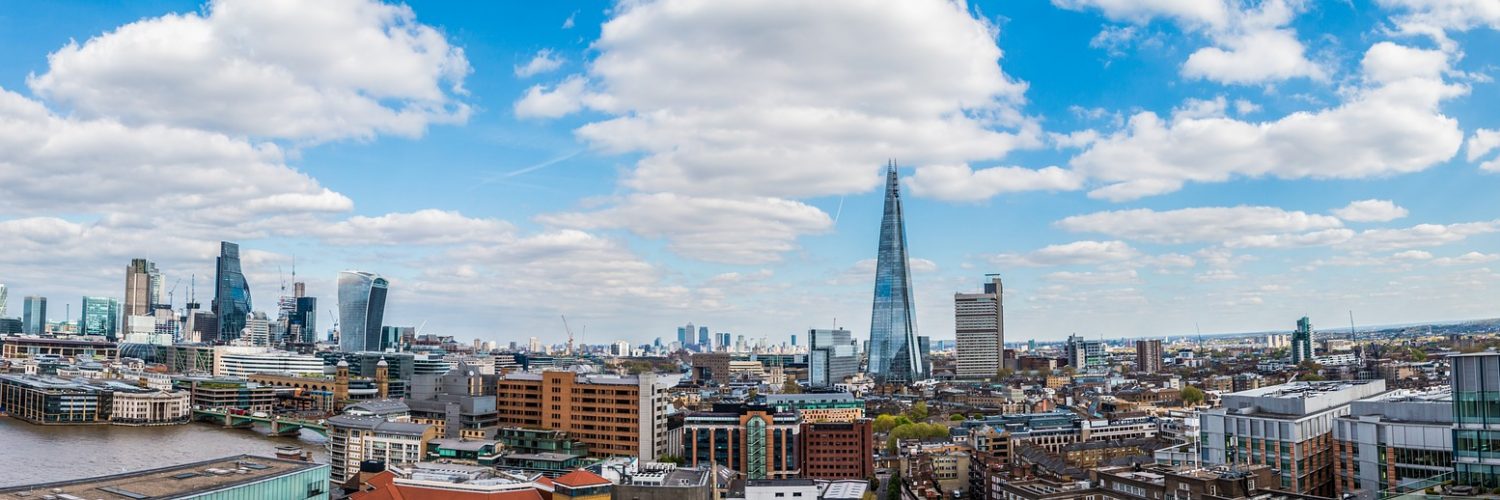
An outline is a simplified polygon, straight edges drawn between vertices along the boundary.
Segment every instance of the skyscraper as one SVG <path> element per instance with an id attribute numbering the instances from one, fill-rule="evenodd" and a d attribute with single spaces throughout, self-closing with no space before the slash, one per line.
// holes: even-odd
<path id="1" fill-rule="evenodd" d="M 159 290 L 161 280 L 161 276 L 154 263 L 144 259 L 132 259 L 126 271 L 125 292 L 123 310 L 124 316 L 150 316 L 157 305 L 162 303 Z"/>
<path id="2" fill-rule="evenodd" d="M 955 293 L 954 299 L 955 315 L 955 377 L 966 379 L 979 379 L 995 377 L 1001 368 L 1003 350 L 1003 307 L 1002 303 L 1003 287 L 1001 279 L 998 275 L 990 275 L 991 282 L 983 284 L 983 293 Z"/>
<path id="3" fill-rule="evenodd" d="M 1064 346 L 1065 355 L 1069 365 L 1079 372 L 1083 372 L 1088 370 L 1102 368 L 1106 366 L 1105 350 L 1102 342 L 1087 340 L 1077 335 L 1070 335 Z"/>
<path id="4" fill-rule="evenodd" d="M 252 304 L 250 290 L 241 269 L 238 244 L 229 242 L 221 242 L 221 253 L 217 259 L 216 272 L 216 293 L 212 309 L 218 320 L 217 339 L 222 340 L 233 340 L 239 338 L 248 316 L 252 310 Z"/>
<path id="5" fill-rule="evenodd" d="M 7 312 L 8 290 L 5 284 L 0 283 L 0 318 L 7 317 Z"/>
<path id="6" fill-rule="evenodd" d="M 679 348 L 685 348 L 691 344 L 687 327 L 677 327 L 677 336 Z"/>
<path id="7" fill-rule="evenodd" d="M 79 326 L 79 333 L 83 335 L 103 336 L 112 342 L 118 340 L 120 330 L 121 312 L 120 302 L 116 299 L 103 297 L 86 297 L 82 301 L 82 314 Z"/>
<path id="8" fill-rule="evenodd" d="M 380 350 L 383 315 L 388 286 L 387 280 L 375 274 L 361 271 L 342 271 L 338 281 L 338 294 L 340 321 L 340 350 L 347 352 L 374 351 Z"/>
<path id="9" fill-rule="evenodd" d="M 849 331 L 841 329 L 833 330 L 813 329 L 808 332 L 809 353 L 808 360 L 809 386 L 825 387 L 844 382 L 846 378 L 854 376 L 858 369 L 858 359 Z"/>
<path id="10" fill-rule="evenodd" d="M 922 363 L 916 337 L 903 212 L 896 169 L 893 161 L 888 167 L 884 209 L 879 238 L 871 322 L 868 370 L 873 378 L 882 382 L 909 382 L 919 379 Z"/>
<path id="11" fill-rule="evenodd" d="M 1136 340 L 1137 362 L 1137 371 L 1144 373 L 1157 373 L 1163 370 L 1161 340 L 1157 339 L 1151 339 L 1149 340 Z"/>
<path id="12" fill-rule="evenodd" d="M 1297 328 L 1292 335 L 1291 344 L 1291 356 L 1293 364 L 1299 364 L 1305 360 L 1313 359 L 1312 338 L 1312 330 L 1309 318 L 1305 316 L 1297 320 Z"/>
<path id="13" fill-rule="evenodd" d="M 25 296 L 23 306 L 23 333 L 30 335 L 42 335 L 46 333 L 47 317 L 47 298 L 39 296 Z"/>
<path id="14" fill-rule="evenodd" d="M 698 331 L 698 344 L 700 345 L 700 349 L 704 351 L 711 351 L 713 348 L 712 339 L 709 333 L 709 329 L 705 326 L 701 326 Z"/>

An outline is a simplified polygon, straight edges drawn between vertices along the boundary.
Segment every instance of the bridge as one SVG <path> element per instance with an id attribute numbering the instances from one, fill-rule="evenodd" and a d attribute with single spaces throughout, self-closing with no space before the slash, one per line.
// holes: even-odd
<path id="1" fill-rule="evenodd" d="M 206 422 L 219 423 L 226 427 L 243 428 L 248 428 L 257 423 L 267 424 L 270 429 L 270 433 L 274 435 L 293 435 L 306 428 L 327 437 L 326 427 L 322 422 L 277 416 L 268 416 L 262 417 L 249 414 L 239 415 L 216 409 L 194 409 L 193 414 L 195 419 Z"/>

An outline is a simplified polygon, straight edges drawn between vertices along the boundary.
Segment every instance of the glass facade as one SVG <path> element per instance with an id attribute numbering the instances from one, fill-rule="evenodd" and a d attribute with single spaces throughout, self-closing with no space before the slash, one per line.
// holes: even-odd
<path id="1" fill-rule="evenodd" d="M 1450 357 L 1452 364 L 1452 386 L 1454 425 L 1453 452 L 1455 479 L 1458 483 L 1493 488 L 1500 487 L 1500 353 L 1476 353 Z"/>
<path id="2" fill-rule="evenodd" d="M 81 335 L 89 335 L 102 336 L 111 341 L 117 340 L 119 331 L 119 323 L 121 316 L 121 308 L 120 303 L 117 299 L 101 297 L 83 297 L 82 306 L 82 315 L 79 325 Z"/>
<path id="3" fill-rule="evenodd" d="M 388 286 L 387 280 L 373 273 L 357 271 L 345 271 L 340 273 L 338 285 L 340 348 L 343 352 L 382 351 L 382 331 L 383 313 Z"/>
<path id="4" fill-rule="evenodd" d="M 38 296 L 28 296 L 24 298 L 23 323 L 22 332 L 29 335 L 41 335 L 45 333 L 47 320 L 47 298 Z"/>
<path id="5" fill-rule="evenodd" d="M 896 169 L 893 162 L 887 169 L 886 195 L 878 248 L 869 346 L 868 371 L 878 382 L 906 382 L 918 380 L 923 365 L 916 339 L 910 277 L 902 206 Z"/>
<path id="6" fill-rule="evenodd" d="M 247 317 L 252 310 L 252 305 L 250 291 L 241 269 L 238 244 L 229 242 L 221 242 L 221 253 L 217 260 L 215 297 L 212 310 L 218 321 L 218 340 L 233 340 L 239 338 L 245 326 Z"/>

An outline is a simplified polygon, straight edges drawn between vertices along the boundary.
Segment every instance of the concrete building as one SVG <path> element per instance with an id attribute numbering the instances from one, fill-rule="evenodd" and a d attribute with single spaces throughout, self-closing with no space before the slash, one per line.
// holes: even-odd
<path id="1" fill-rule="evenodd" d="M 1147 340 L 1138 340 L 1135 342 L 1137 361 L 1136 368 L 1138 372 L 1147 373 L 1157 373 L 1163 370 L 1163 356 L 1161 344 L 1161 340 L 1157 339 L 1149 339 Z"/>
<path id="2" fill-rule="evenodd" d="M 1262 464 L 1280 470 L 1279 488 L 1290 492 L 1334 496 L 1334 430 L 1336 418 L 1350 414 L 1350 403 L 1385 392 L 1384 380 L 1316 382 L 1297 382 L 1223 395 L 1222 407 L 1201 413 L 1202 454 L 1206 464 Z"/>
<path id="3" fill-rule="evenodd" d="M 0 404 L 9 416 L 34 424 L 51 425 L 100 424 L 109 422 L 113 408 L 110 391 L 96 387 L 58 378 L 23 375 L 0 375 Z"/>
<path id="4" fill-rule="evenodd" d="M 275 388 L 240 379 L 189 376 L 175 379 L 173 383 L 174 388 L 188 391 L 191 396 L 193 405 L 209 408 L 234 408 L 250 411 L 270 411 L 277 402 Z"/>
<path id="5" fill-rule="evenodd" d="M 714 491 L 717 482 L 709 467 L 682 468 L 670 463 L 646 463 L 638 463 L 636 467 L 628 467 L 621 473 L 618 483 L 614 489 L 615 498 L 622 500 L 712 500 L 715 496 Z"/>
<path id="6" fill-rule="evenodd" d="M 250 499 L 290 499 L 325 500 L 329 498 L 329 466 L 325 464 L 248 455 L 239 455 L 216 459 L 106 476 L 57 482 L 0 488 L 0 498 L 83 498 L 90 499 L 101 498 L 225 500 Z"/>
<path id="7" fill-rule="evenodd" d="M 808 358 L 808 384 L 812 387 L 828 387 L 854 376 L 858 372 L 859 362 L 850 331 L 841 329 L 831 330 L 813 329 L 808 332 L 809 345 Z"/>
<path id="8" fill-rule="evenodd" d="M 802 477 L 814 479 L 866 479 L 875 475 L 872 452 L 875 448 L 872 421 L 864 419 L 850 422 L 802 423 L 797 449 L 802 461 L 800 465 Z"/>
<path id="9" fill-rule="evenodd" d="M 667 430 L 668 390 L 679 382 L 681 376 L 646 373 L 627 377 L 577 374 L 563 371 L 546 371 L 540 374 L 514 373 L 503 375 L 495 384 L 499 425 L 561 430 L 589 446 L 591 455 L 598 457 L 635 456 L 644 461 L 653 461 L 664 454 L 668 444 Z"/>
<path id="10" fill-rule="evenodd" d="M 326 371 L 323 358 L 317 356 L 283 351 L 277 351 L 261 346 L 214 346 L 214 364 L 212 372 L 214 376 L 243 378 L 255 374 L 267 374 L 322 377 Z"/>
<path id="11" fill-rule="evenodd" d="M 1403 492 L 1424 489 L 1437 483 L 1429 480 L 1434 478 L 1443 479 L 1453 471 L 1453 401 L 1450 387 L 1432 391 L 1397 390 L 1378 396 L 1351 402 L 1349 414 L 1337 418 L 1334 431 L 1337 479 L 1335 485 L 1340 496 L 1351 494 L 1360 499 L 1373 500 L 1392 490 Z"/>
<path id="12" fill-rule="evenodd" d="M 155 264 L 145 259 L 132 259 L 126 271 L 125 290 L 123 309 L 123 316 L 150 316 L 158 305 L 166 305 L 161 294 L 162 278 Z"/>
<path id="13" fill-rule="evenodd" d="M 955 321 L 955 376 L 961 379 L 983 379 L 994 378 L 1002 367 L 1002 355 L 1004 347 L 1003 320 L 1003 286 L 1000 276 L 990 275 L 991 281 L 984 284 L 982 293 L 954 293 Z"/>
<path id="14" fill-rule="evenodd" d="M 737 471 L 749 479 L 788 478 L 795 477 L 800 469 L 800 456 L 797 445 L 801 422 L 797 414 L 790 412 L 777 412 L 773 407 L 738 404 L 716 404 L 711 412 L 692 412 L 687 416 L 684 429 L 685 463 L 690 466 L 718 465 Z"/>
<path id="15" fill-rule="evenodd" d="M 430 425 L 388 420 L 384 417 L 368 416 L 336 415 L 326 420 L 329 450 L 330 479 L 337 484 L 343 484 L 350 479 L 358 476 L 361 462 L 365 460 L 378 460 L 390 465 L 419 462 L 426 457 L 429 442 L 437 437 L 436 430 Z"/>
<path id="16" fill-rule="evenodd" d="M 116 425 L 139 426 L 152 426 L 184 424 L 190 422 L 192 415 L 191 393 L 183 390 L 174 390 L 168 391 L 144 389 L 132 385 L 117 383 L 108 384 L 112 394 L 112 412 L 110 422 Z"/>
<path id="17" fill-rule="evenodd" d="M 1087 340 L 1077 335 L 1070 335 L 1063 346 L 1068 365 L 1078 372 L 1082 372 L 1106 368 L 1106 355 L 1103 343 L 1099 341 Z"/>

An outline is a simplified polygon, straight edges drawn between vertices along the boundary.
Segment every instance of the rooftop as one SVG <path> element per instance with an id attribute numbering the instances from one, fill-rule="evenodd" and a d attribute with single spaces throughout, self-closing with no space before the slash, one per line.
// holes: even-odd
<path id="1" fill-rule="evenodd" d="M 0 499 L 40 498 L 44 495 L 66 494 L 81 498 L 108 500 L 126 499 L 171 498 L 209 491 L 295 473 L 316 468 L 327 469 L 329 465 L 248 455 L 237 455 L 218 459 L 108 476 L 5 488 L 0 488 Z"/>

